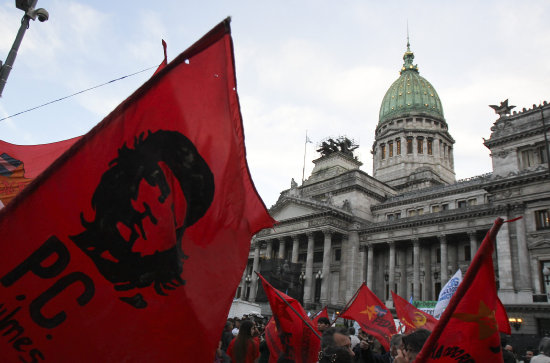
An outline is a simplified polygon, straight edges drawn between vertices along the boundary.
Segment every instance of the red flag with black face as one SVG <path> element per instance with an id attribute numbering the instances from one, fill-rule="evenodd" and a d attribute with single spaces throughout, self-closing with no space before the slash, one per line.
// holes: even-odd
<path id="1" fill-rule="evenodd" d="M 274 355 L 278 354 L 277 359 L 284 357 L 297 363 L 310 363 L 317 362 L 320 345 L 320 340 L 313 329 L 312 323 L 304 309 L 297 300 L 277 290 L 273 287 L 259 274 L 263 287 L 270 304 L 276 329 L 275 328 L 280 344 L 276 342 L 275 349 L 269 351 Z M 282 345 L 282 352 L 278 350 Z"/>
<path id="2" fill-rule="evenodd" d="M 464 361 L 487 362 L 502 362 L 502 355 L 497 314 L 500 304 L 497 294 L 492 256 L 494 243 L 497 233 L 504 221 L 499 217 L 487 234 L 469 267 L 463 280 L 448 305 L 439 322 L 414 362 L 451 362 Z"/>
<path id="3" fill-rule="evenodd" d="M 400 296 L 391 291 L 396 311 L 397 316 L 400 321 L 405 327 L 405 333 L 408 333 L 420 328 L 426 329 L 432 331 L 439 321 L 431 315 L 418 309 Z"/>
<path id="4" fill-rule="evenodd" d="M 16 199 L 0 212 L 0 320 L 5 334 L 0 343 L 3 361 L 86 362 L 151 362 L 212 361 L 233 297 L 246 263 L 252 235 L 273 222 L 253 185 L 246 162 L 229 24 L 226 19 L 147 82 L 28 186 Z"/>
<path id="5" fill-rule="evenodd" d="M 325 318 L 329 319 L 328 311 L 326 305 L 323 309 L 314 315 L 313 319 L 312 320 L 313 327 L 317 329 L 317 326 L 319 318 L 323 317 L 327 317 Z"/>
<path id="6" fill-rule="evenodd" d="M 364 283 L 360 288 L 354 300 L 344 312 L 340 314 L 340 317 L 357 321 L 363 331 L 374 336 L 384 347 L 388 351 L 390 347 L 390 339 L 393 334 L 397 334 L 392 313 Z"/>

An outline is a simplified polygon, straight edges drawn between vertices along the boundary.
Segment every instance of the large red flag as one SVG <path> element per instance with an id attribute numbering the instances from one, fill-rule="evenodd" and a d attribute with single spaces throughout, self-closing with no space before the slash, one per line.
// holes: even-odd
<path id="1" fill-rule="evenodd" d="M 282 356 L 297 363 L 310 363 L 317 362 L 320 345 L 320 341 L 319 337 L 313 329 L 312 323 L 304 309 L 297 300 L 277 290 L 272 286 L 259 274 L 263 287 L 270 304 L 279 340 L 283 348 Z M 280 353 L 275 349 L 270 351 L 270 362 L 272 362 L 271 356 Z M 281 356 L 273 357 L 276 362 Z"/>
<path id="2" fill-rule="evenodd" d="M 420 328 L 426 329 L 432 331 L 438 322 L 433 316 L 420 310 L 398 295 L 391 291 L 396 311 L 397 316 L 400 321 L 405 327 L 405 333 L 408 333 Z"/>
<path id="3" fill-rule="evenodd" d="M 317 326 L 319 318 L 323 317 L 327 317 L 325 318 L 329 319 L 328 311 L 326 305 L 325 307 L 315 314 L 312 320 L 313 327 L 317 329 Z"/>
<path id="4" fill-rule="evenodd" d="M 0 140 L 0 202 L 6 205 L 34 179 L 77 141 L 81 138 L 77 137 L 71 139 L 47 144 L 35 145 L 16 145 Z"/>
<path id="5" fill-rule="evenodd" d="M 225 20 L 148 81 L 39 176 L 0 213 L 0 329 L 4 335 L 0 340 L 1 361 L 88 362 L 212 362 L 234 294 L 247 261 L 251 235 L 273 223 L 254 187 L 246 164 L 242 125 L 237 94 L 229 20 Z"/>
<path id="6" fill-rule="evenodd" d="M 458 289 L 450 301 L 439 322 L 419 354 L 415 362 L 455 362 L 459 361 L 478 362 L 502 362 L 501 344 L 496 314 L 499 304 L 496 287 L 492 256 L 495 237 L 503 222 L 502 218 L 497 218 L 492 227 L 487 234 L 468 269 L 464 278 Z"/>
<path id="7" fill-rule="evenodd" d="M 390 347 L 390 339 L 392 335 L 396 333 L 395 323 L 391 312 L 364 283 L 358 291 L 354 300 L 344 312 L 339 316 L 343 318 L 357 321 L 364 331 L 372 335 L 383 345 L 387 351 Z"/>

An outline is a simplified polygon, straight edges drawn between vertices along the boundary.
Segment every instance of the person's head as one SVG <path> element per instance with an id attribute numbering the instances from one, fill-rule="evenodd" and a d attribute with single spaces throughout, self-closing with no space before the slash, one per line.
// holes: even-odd
<path id="1" fill-rule="evenodd" d="M 539 353 L 541 353 L 545 355 L 550 356 L 550 339 L 549 337 L 545 337 L 543 338 L 542 338 L 539 344 Z"/>
<path id="2" fill-rule="evenodd" d="M 402 343 L 403 334 L 395 334 L 391 337 L 390 342 L 390 353 L 392 357 L 396 357 L 397 355 L 397 349 L 401 349 L 403 348 Z"/>
<path id="3" fill-rule="evenodd" d="M 418 354 L 421 350 L 424 344 L 428 338 L 430 334 L 429 330 L 423 329 L 419 329 L 411 333 L 402 337 L 403 348 L 405 357 L 407 358 L 409 362 L 413 362 Z"/>
<path id="4" fill-rule="evenodd" d="M 530 362 L 532 357 L 534 356 L 534 352 L 531 350 L 527 350 L 525 354 L 524 361 L 525 363 Z"/>
<path id="5" fill-rule="evenodd" d="M 255 329 L 255 323 L 249 320 L 245 320 L 241 322 L 241 323 L 237 337 L 235 338 L 234 349 L 234 353 L 237 363 L 245 360 L 246 354 L 248 346 L 248 341 L 252 339 L 254 335 Z"/>
<path id="6" fill-rule="evenodd" d="M 333 327 L 325 330 L 323 333 L 321 341 L 321 349 L 324 350 L 328 347 L 342 347 L 346 348 L 349 352 L 351 356 L 355 356 L 351 348 L 351 341 L 349 336 L 348 331 L 345 327 Z"/>
<path id="7" fill-rule="evenodd" d="M 351 363 L 353 356 L 347 348 L 338 346 L 330 346 L 323 350 L 319 351 L 318 362 L 320 363 Z"/>
<path id="8" fill-rule="evenodd" d="M 354 327 L 349 327 L 348 330 L 349 335 L 352 336 L 350 335 L 355 335 L 356 331 Z"/>
<path id="9" fill-rule="evenodd" d="M 504 349 L 513 353 L 513 347 L 511 345 L 507 344 Z"/>
<path id="10" fill-rule="evenodd" d="M 229 320 L 228 320 L 225 325 L 224 328 L 225 331 L 231 331 L 233 328 L 233 322 Z"/>
<path id="11" fill-rule="evenodd" d="M 240 328 L 241 323 L 240 319 L 236 318 L 234 322 L 234 327 L 238 329 Z"/>
<path id="12" fill-rule="evenodd" d="M 317 322 L 317 326 L 318 330 L 322 333 L 327 329 L 330 327 L 330 321 L 328 318 L 324 317 L 320 317 Z"/>

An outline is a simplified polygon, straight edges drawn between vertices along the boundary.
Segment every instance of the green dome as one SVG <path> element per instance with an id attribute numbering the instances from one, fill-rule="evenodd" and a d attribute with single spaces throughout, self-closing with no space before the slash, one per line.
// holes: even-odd
<path id="1" fill-rule="evenodd" d="M 413 115 L 423 115 L 444 120 L 443 110 L 441 102 L 439 97 L 433 86 L 424 78 L 419 75 L 418 69 L 418 65 L 413 65 L 414 55 L 410 50 L 410 46 L 407 42 L 407 50 L 403 56 L 404 64 L 400 72 L 400 77 L 390 86 L 383 99 L 380 110 L 379 117 L 379 124 L 391 119 Z"/>

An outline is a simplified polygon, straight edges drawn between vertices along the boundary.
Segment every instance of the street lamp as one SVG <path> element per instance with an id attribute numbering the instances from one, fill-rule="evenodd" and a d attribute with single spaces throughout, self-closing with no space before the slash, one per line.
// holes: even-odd
<path id="1" fill-rule="evenodd" d="M 17 8 L 25 12 L 25 14 L 21 21 L 21 25 L 17 34 L 14 42 L 4 64 L 0 63 L 0 96 L 1 96 L 6 83 L 12 68 L 20 45 L 26 30 L 29 28 L 29 22 L 32 18 L 33 21 L 37 19 L 41 22 L 46 22 L 49 18 L 49 14 L 44 8 L 34 9 L 38 0 L 16 0 L 15 2 Z"/>
<path id="2" fill-rule="evenodd" d="M 306 276 L 305 277 L 305 273 L 306 272 L 302 271 L 299 277 L 300 284 L 301 282 L 302 284 L 305 280 Z"/>
<path id="3" fill-rule="evenodd" d="M 511 326 L 512 325 L 515 329 L 517 331 L 519 330 L 523 322 L 522 318 L 518 318 L 512 317 L 508 319 Z"/>
<path id="4" fill-rule="evenodd" d="M 319 270 L 316 275 L 316 279 L 319 280 L 323 278 L 322 272 L 323 271 Z"/>

